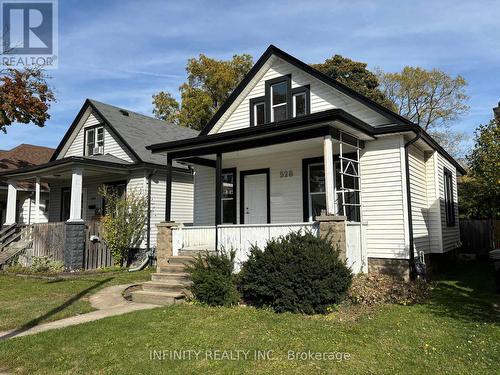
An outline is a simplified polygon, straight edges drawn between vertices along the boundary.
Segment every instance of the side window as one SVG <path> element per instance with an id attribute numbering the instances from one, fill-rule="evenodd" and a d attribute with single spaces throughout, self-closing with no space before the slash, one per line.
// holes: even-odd
<path id="1" fill-rule="evenodd" d="M 256 98 L 250 99 L 250 126 L 255 126 L 262 125 L 266 123 L 266 106 L 265 97 L 260 97 Z"/>
<path id="2" fill-rule="evenodd" d="M 236 169 L 227 169 L 223 170 L 222 177 L 222 189 L 221 203 L 222 216 L 221 214 L 223 224 L 236 224 Z"/>
<path id="3" fill-rule="evenodd" d="M 450 171 L 445 168 L 444 171 L 444 198 L 445 208 L 446 222 L 447 226 L 455 226 L 455 206 L 453 192 L 453 175 Z"/>
<path id="4" fill-rule="evenodd" d="M 303 86 L 292 89 L 292 114 L 293 118 L 303 116 L 310 114 L 310 92 L 309 85 Z"/>

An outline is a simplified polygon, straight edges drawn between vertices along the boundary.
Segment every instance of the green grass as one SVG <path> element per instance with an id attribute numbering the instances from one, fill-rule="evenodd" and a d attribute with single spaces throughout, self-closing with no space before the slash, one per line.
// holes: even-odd
<path id="1" fill-rule="evenodd" d="M 8 273 L 0 273 L 0 331 L 16 328 L 33 326 L 38 324 L 92 311 L 93 309 L 88 301 L 88 297 L 100 289 L 112 285 L 142 281 L 150 279 L 151 270 L 139 271 L 141 272 L 130 273 L 125 271 L 96 273 L 65 279 L 54 279 L 50 280 L 16 276 Z"/>
<path id="2" fill-rule="evenodd" d="M 438 282 L 428 303 L 410 306 L 385 306 L 354 321 L 336 313 L 326 316 L 307 316 L 292 314 L 281 314 L 250 308 L 210 308 L 193 305 L 182 305 L 132 313 L 78 326 L 0 342 L 0 364 L 9 371 L 24 374 L 70 373 L 75 374 L 202 373 L 281 374 L 389 374 L 497 374 L 500 358 L 500 335 L 499 298 L 493 294 L 492 270 L 484 264 L 460 265 Z M 225 361 L 205 360 L 204 352 L 211 349 L 232 350 L 273 350 L 272 360 Z M 341 351 L 349 353 L 352 358 L 346 361 L 299 361 L 287 360 L 287 350 L 323 352 Z M 150 350 L 202 350 L 201 360 L 150 360 Z"/>

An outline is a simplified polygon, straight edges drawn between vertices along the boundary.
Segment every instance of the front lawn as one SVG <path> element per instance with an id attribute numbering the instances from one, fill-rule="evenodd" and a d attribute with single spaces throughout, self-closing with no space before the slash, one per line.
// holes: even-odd
<path id="1" fill-rule="evenodd" d="M 93 310 L 88 300 L 89 295 L 93 294 L 102 288 L 113 285 L 144 281 L 150 279 L 150 270 L 131 273 L 126 271 L 85 274 L 64 279 L 60 278 L 42 279 L 31 277 L 21 277 L 6 273 L 0 273 L 0 331 L 16 328 L 25 328 L 45 322 L 61 319 L 66 317 L 88 312 Z"/>
<path id="2" fill-rule="evenodd" d="M 493 286 L 491 269 L 484 264 L 464 264 L 456 267 L 437 284 L 429 301 L 421 305 L 407 306 L 386 306 L 353 322 L 344 315 L 308 316 L 287 313 L 281 314 L 250 308 L 209 308 L 192 305 L 182 305 L 137 312 L 86 324 L 0 342 L 0 366 L 11 372 L 26 374 L 69 373 L 127 374 L 150 373 L 241 373 L 245 374 L 278 373 L 316 374 L 321 373 L 366 374 L 404 373 L 409 374 L 497 374 L 500 358 L 500 334 L 499 297 L 492 294 Z M 350 359 L 339 361 L 328 359 L 311 360 L 287 359 L 288 351 L 337 352 L 349 353 Z M 170 359 L 169 350 L 202 351 L 199 358 Z M 232 351 L 232 359 L 218 360 L 215 350 Z M 253 356 L 256 350 L 263 351 L 273 350 L 267 359 L 255 360 Z M 164 360 L 151 358 L 153 350 L 166 351 Z M 236 357 L 237 350 L 249 351 L 248 360 Z"/>

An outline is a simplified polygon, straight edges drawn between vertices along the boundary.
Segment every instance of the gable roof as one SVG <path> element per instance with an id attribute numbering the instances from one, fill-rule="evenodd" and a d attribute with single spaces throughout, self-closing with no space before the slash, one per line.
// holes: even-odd
<path id="1" fill-rule="evenodd" d="M 146 149 L 148 144 L 156 143 L 160 140 L 167 141 L 173 141 L 197 136 L 198 132 L 194 130 L 165 122 L 142 114 L 91 99 L 87 99 L 70 127 L 64 136 L 53 155 L 51 161 L 56 160 L 61 151 L 75 129 L 86 111 L 89 107 L 99 116 L 113 133 L 128 149 L 139 162 L 158 164 L 165 164 L 165 156 L 150 153 L 152 152 Z"/>
<path id="2" fill-rule="evenodd" d="M 416 126 L 413 122 L 383 106 L 378 103 L 330 77 L 273 45 L 270 45 L 231 94 L 211 119 L 200 132 L 200 135 L 207 135 L 219 120 L 263 66 L 270 57 L 274 55 L 298 68 L 352 98 L 364 104 L 373 110 L 397 124 L 404 124 Z"/>
<path id="3" fill-rule="evenodd" d="M 47 147 L 28 144 L 21 144 L 9 150 L 0 151 L 0 171 L 12 170 L 24 167 L 33 166 L 45 163 L 49 161 L 54 153 L 54 149 Z"/>

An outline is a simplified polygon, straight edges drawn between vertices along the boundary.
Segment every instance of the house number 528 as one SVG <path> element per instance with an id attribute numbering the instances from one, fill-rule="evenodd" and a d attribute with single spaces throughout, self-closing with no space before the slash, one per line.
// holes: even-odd
<path id="1" fill-rule="evenodd" d="M 293 170 L 280 170 L 280 178 L 294 177 L 293 176 Z"/>

